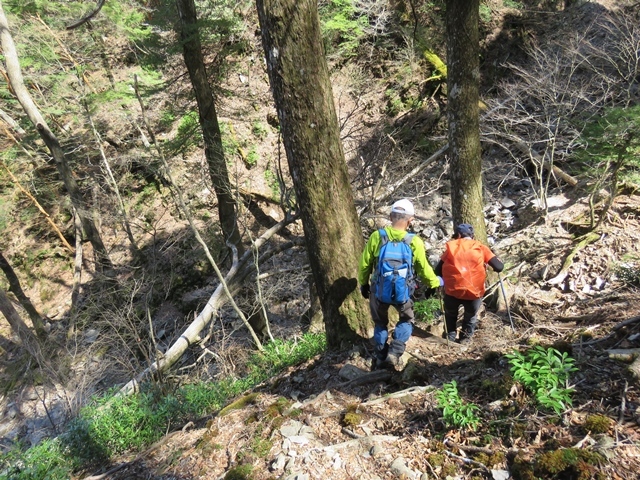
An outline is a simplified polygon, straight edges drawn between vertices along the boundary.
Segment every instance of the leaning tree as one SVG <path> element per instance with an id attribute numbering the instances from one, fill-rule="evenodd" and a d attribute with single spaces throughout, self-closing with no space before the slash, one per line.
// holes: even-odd
<path id="1" fill-rule="evenodd" d="M 304 229 L 308 255 L 324 319 L 329 348 L 337 348 L 369 334 L 370 322 L 366 304 L 358 292 L 356 276 L 359 255 L 363 247 L 363 241 L 339 134 L 339 129 L 328 70 L 324 54 L 316 0 L 257 0 L 258 13 L 269 75 L 279 119 L 289 167 L 292 177 Z"/>

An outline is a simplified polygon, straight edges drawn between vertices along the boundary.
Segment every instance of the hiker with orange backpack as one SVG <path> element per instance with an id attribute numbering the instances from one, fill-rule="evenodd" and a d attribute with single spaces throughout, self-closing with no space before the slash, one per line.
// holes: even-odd
<path id="1" fill-rule="evenodd" d="M 414 315 L 412 295 L 415 289 L 415 272 L 423 284 L 427 287 L 426 295 L 433 295 L 442 284 L 442 279 L 436 276 L 426 257 L 425 247 L 421 237 L 406 232 L 415 215 L 413 204 L 408 199 L 402 199 L 393 204 L 390 215 L 391 225 L 373 232 L 369 238 L 359 262 L 358 279 L 363 297 L 369 299 L 371 313 L 374 323 L 375 367 L 390 367 L 397 368 L 413 330 Z M 394 329 L 391 342 L 387 343 L 389 337 L 388 330 L 388 312 L 391 305 L 398 311 L 399 320 Z"/>
<path id="2" fill-rule="evenodd" d="M 486 271 L 486 263 L 495 271 L 500 272 L 505 268 L 501 260 L 485 245 L 474 239 L 474 228 L 469 224 L 463 223 L 455 227 L 453 239 L 446 243 L 445 251 L 435 269 L 436 274 L 444 278 L 444 310 L 446 329 L 445 333 L 449 341 L 456 341 L 456 325 L 459 307 L 463 305 L 464 311 L 462 327 L 457 342 L 463 344 L 469 343 L 477 327 L 477 316 L 480 309 L 485 291 Z"/>

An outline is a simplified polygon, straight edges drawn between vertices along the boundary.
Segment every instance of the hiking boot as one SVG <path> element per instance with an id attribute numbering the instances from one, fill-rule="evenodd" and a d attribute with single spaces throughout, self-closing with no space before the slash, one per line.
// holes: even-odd
<path id="1" fill-rule="evenodd" d="M 461 336 L 456 342 L 461 345 L 464 346 L 469 346 L 471 343 L 471 337 L 467 336 Z"/>
<path id="2" fill-rule="evenodd" d="M 401 368 L 401 362 L 400 358 L 396 355 L 392 354 L 388 354 L 385 360 L 384 361 L 384 368 L 388 368 L 392 369 L 397 370 Z"/>

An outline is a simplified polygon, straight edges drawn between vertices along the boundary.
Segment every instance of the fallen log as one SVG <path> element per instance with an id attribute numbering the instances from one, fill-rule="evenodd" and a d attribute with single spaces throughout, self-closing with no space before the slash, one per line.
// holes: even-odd
<path id="1" fill-rule="evenodd" d="M 148 367 L 120 389 L 117 395 L 129 395 L 137 391 L 140 383 L 157 373 L 165 371 L 177 362 L 189 347 L 197 342 L 199 334 L 209 323 L 217 311 L 228 299 L 224 291 L 225 282 L 231 295 L 237 294 L 247 276 L 256 272 L 254 255 L 254 251 L 251 249 L 246 251 L 240 260 L 234 263 L 222 282 L 218 286 L 201 312 L 166 352 Z M 255 241 L 255 248 L 258 249 L 279 230 L 292 221 L 292 219 L 285 219 L 267 231 Z M 264 253 L 259 260 L 259 264 L 276 253 L 291 247 L 295 242 L 288 242 Z"/>
<path id="2" fill-rule="evenodd" d="M 613 349 L 607 350 L 610 359 L 612 359 L 629 362 L 634 360 L 640 356 L 640 348 L 634 348 L 632 349 Z"/>

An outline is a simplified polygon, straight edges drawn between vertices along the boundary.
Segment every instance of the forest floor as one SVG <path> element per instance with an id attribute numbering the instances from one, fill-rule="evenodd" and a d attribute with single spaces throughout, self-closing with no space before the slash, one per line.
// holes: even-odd
<path id="1" fill-rule="evenodd" d="M 564 282 L 552 284 L 562 264 L 574 245 L 566 228 L 587 212 L 586 202 L 577 202 L 551 213 L 546 223 L 539 222 L 506 238 L 494 247 L 508 264 L 505 278 L 514 330 L 504 309 L 499 312 L 483 311 L 478 332 L 468 347 L 442 340 L 442 325 L 417 327 L 408 345 L 402 370 L 371 370 L 371 348 L 368 342 L 350 352 L 327 353 L 289 370 L 248 393 L 227 415 L 205 418 L 171 433 L 143 453 L 116 460 L 113 472 L 101 478 L 192 479 L 241 478 L 239 465 L 253 465 L 253 480 L 273 479 L 506 478 L 635 479 L 640 468 L 640 399 L 637 380 L 628 371 L 629 364 L 610 358 L 608 350 L 640 347 L 640 305 L 637 290 L 626 286 L 611 273 L 608 259 L 638 251 L 640 197 L 634 196 L 619 197 L 599 240 L 577 252 Z M 574 404 L 560 415 L 538 408 L 511 376 L 505 355 L 515 348 L 539 344 L 567 352 L 576 360 L 577 371 L 571 375 Z M 443 384 L 456 380 L 462 398 L 479 406 L 481 422 L 476 430 L 451 428 L 444 423 L 435 395 Z M 607 419 L 596 428 L 592 419 Z"/>

